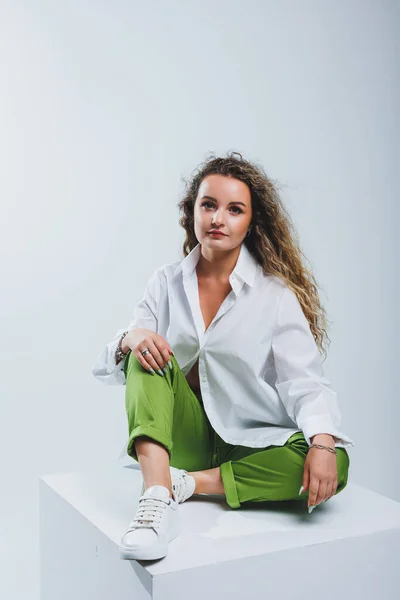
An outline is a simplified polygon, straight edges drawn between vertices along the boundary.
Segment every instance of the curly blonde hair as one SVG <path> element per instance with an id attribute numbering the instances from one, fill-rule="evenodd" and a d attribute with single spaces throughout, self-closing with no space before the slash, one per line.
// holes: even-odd
<path id="1" fill-rule="evenodd" d="M 186 186 L 184 196 L 178 205 L 182 215 L 179 222 L 187 234 L 183 245 L 183 253 L 186 257 L 198 243 L 194 230 L 194 207 L 200 185 L 205 177 L 212 174 L 218 174 L 237 179 L 245 183 L 250 188 L 252 209 L 251 232 L 246 239 L 246 246 L 266 274 L 274 275 L 281 278 L 296 295 L 308 322 L 319 351 L 326 357 L 325 340 L 330 343 L 330 339 L 327 333 L 327 324 L 326 311 L 320 302 L 317 282 L 310 269 L 303 262 L 302 257 L 307 258 L 299 247 L 298 236 L 290 216 L 279 196 L 277 184 L 267 176 L 262 166 L 245 160 L 239 152 L 229 152 L 226 157 L 216 157 L 213 153 L 197 168 L 189 180 L 182 178 Z"/>

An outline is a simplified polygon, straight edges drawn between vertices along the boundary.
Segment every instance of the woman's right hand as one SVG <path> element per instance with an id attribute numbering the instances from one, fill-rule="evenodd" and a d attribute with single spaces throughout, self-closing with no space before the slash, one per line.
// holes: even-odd
<path id="1" fill-rule="evenodd" d="M 128 332 L 124 339 L 122 349 L 124 353 L 129 347 L 140 363 L 146 370 L 153 371 L 158 371 L 166 366 L 170 360 L 170 356 L 173 352 L 167 341 L 160 335 L 148 329 L 140 328 Z M 150 351 L 143 356 L 142 352 L 146 349 Z"/>

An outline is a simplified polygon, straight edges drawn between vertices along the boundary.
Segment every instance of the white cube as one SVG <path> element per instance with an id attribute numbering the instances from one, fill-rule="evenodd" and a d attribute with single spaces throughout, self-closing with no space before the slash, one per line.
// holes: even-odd
<path id="1" fill-rule="evenodd" d="M 133 461 L 126 465 L 118 464 L 96 471 L 43 476 L 39 481 L 40 504 L 41 600 L 214 600 L 272 599 L 277 600 L 343 600 L 368 599 L 396 600 L 400 599 L 400 503 L 349 482 L 343 491 L 308 514 L 307 501 L 273 502 L 230 509 L 223 496 L 195 495 L 179 506 L 181 534 L 169 544 L 168 556 L 154 561 L 129 561 L 120 559 L 118 545 L 127 526 L 135 514 L 140 495 L 142 480 L 139 465 Z"/>

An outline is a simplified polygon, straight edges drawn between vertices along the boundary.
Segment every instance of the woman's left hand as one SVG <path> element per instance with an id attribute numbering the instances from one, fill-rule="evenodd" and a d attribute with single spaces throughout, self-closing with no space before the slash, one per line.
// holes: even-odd
<path id="1" fill-rule="evenodd" d="M 338 482 L 337 473 L 337 464 L 336 455 L 325 449 L 315 448 L 310 448 L 305 461 L 302 481 L 303 489 L 302 493 L 309 488 L 308 504 L 308 508 L 313 507 L 328 499 L 335 494 Z M 317 439 L 313 439 L 312 442 L 329 446 L 334 448 L 333 438 L 330 436 L 324 439 L 319 434 Z"/>

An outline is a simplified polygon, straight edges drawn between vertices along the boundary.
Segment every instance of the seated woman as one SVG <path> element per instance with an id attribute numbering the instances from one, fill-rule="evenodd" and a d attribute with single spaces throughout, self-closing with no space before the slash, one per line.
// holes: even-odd
<path id="1" fill-rule="evenodd" d="M 92 373 L 103 382 L 127 385 L 125 395 L 129 434 L 127 453 L 139 462 L 144 484 L 137 511 L 120 543 L 121 558 L 150 560 L 166 556 L 169 542 L 179 534 L 178 504 L 197 494 L 222 494 L 233 510 L 246 503 L 307 498 L 309 510 L 343 490 L 348 480 L 349 459 L 346 448 L 355 444 L 340 428 L 341 418 L 336 396 L 323 372 L 321 356 L 326 321 L 313 274 L 302 264 L 302 252 L 296 245 L 293 226 L 273 183 L 260 168 L 236 153 L 207 160 L 192 178 L 179 205 L 183 215 L 180 222 L 186 232 L 183 260 L 162 266 L 153 273 L 126 329 L 120 329 L 96 360 Z"/>

